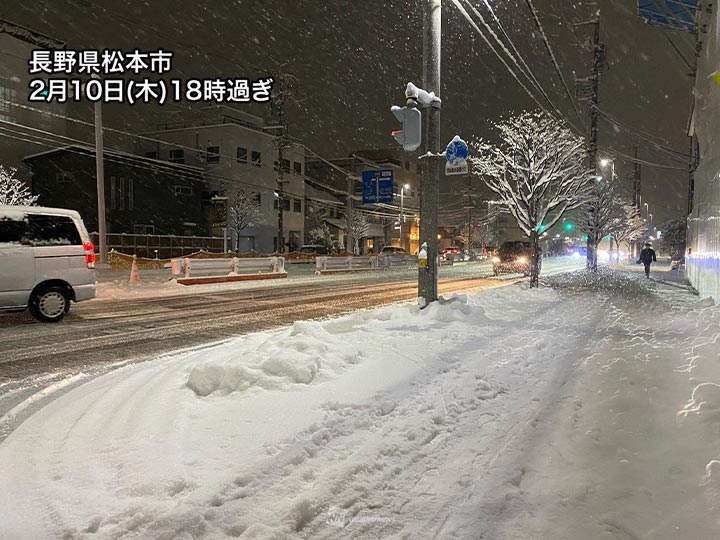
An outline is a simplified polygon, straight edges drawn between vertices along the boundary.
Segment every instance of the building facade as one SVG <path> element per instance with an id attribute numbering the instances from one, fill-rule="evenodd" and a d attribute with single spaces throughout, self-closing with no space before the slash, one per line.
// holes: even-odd
<path id="1" fill-rule="evenodd" d="M 717 81 L 718 65 L 717 52 L 720 45 L 720 10 L 714 2 L 708 6 L 709 12 L 703 11 L 697 24 L 707 27 L 698 59 L 695 84 L 693 113 L 690 125 L 690 136 L 696 137 L 699 145 L 699 162 L 694 174 L 694 183 L 691 196 L 691 211 L 688 220 L 686 267 L 689 280 L 702 296 L 720 300 L 720 145 L 720 87 Z"/>
<path id="2" fill-rule="evenodd" d="M 231 245 L 241 253 L 253 250 L 266 253 L 278 251 L 279 213 L 282 206 L 284 251 L 303 243 L 305 154 L 303 145 L 291 140 L 283 151 L 283 162 L 278 164 L 277 138 L 271 129 L 266 128 L 261 118 L 227 107 L 214 107 L 202 109 L 180 121 L 157 125 L 159 129 L 143 135 L 136 143 L 136 153 L 147 158 L 194 167 L 203 170 L 206 184 L 198 197 L 202 205 L 209 208 L 213 196 L 228 194 L 235 190 L 244 190 L 246 194 L 258 200 L 263 219 L 241 231 L 239 238 L 231 233 Z M 278 183 L 278 166 L 282 167 L 284 181 L 281 189 Z M 222 229 L 216 229 L 213 233 L 221 236 Z M 154 143 L 147 138 L 155 138 Z"/>
<path id="3" fill-rule="evenodd" d="M 106 149 L 104 157 L 106 222 L 108 233 L 196 236 L 207 236 L 211 234 L 209 209 L 202 206 L 198 193 L 204 188 L 203 169 L 175 164 Z M 32 169 L 32 192 L 39 196 L 38 205 L 73 209 L 80 213 L 89 231 L 98 231 L 98 216 L 95 150 L 91 147 L 69 146 L 28 156 L 23 161 Z"/>

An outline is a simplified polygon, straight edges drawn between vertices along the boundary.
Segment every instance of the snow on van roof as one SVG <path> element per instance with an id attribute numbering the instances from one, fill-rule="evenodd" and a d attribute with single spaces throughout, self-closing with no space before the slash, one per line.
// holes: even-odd
<path id="1" fill-rule="evenodd" d="M 22 219 L 27 213 L 40 214 L 65 215 L 78 219 L 82 219 L 80 215 L 76 210 L 37 206 L 26 206 L 4 205 L 0 205 L 0 217 L 15 219 Z"/>

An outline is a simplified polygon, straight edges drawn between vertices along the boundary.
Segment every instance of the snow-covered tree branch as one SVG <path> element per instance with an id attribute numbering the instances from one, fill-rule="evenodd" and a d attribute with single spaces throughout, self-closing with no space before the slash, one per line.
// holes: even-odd
<path id="1" fill-rule="evenodd" d="M 366 214 L 353 209 L 351 225 L 351 233 L 354 240 L 354 253 L 358 254 L 359 252 L 360 240 L 366 237 L 369 231 L 369 222 Z"/>
<path id="2" fill-rule="evenodd" d="M 14 177 L 17 170 L 16 168 L 11 168 L 7 169 L 0 165 L 0 205 L 34 205 L 39 197 L 32 195 L 27 185 L 22 181 Z"/>
<path id="3" fill-rule="evenodd" d="M 568 211 L 579 207 L 589 200 L 594 174 L 592 170 L 583 165 L 586 159 L 585 141 L 575 135 L 560 121 L 541 112 L 524 112 L 494 124 L 501 139 L 500 144 L 492 144 L 480 139 L 474 144 L 473 170 L 499 198 L 501 203 L 511 214 L 519 227 L 530 239 L 534 253 L 531 276 L 531 286 L 537 286 L 538 280 L 540 249 L 538 242 L 541 229 L 549 229 Z"/>
<path id="4" fill-rule="evenodd" d="M 262 223 L 263 217 L 259 203 L 254 194 L 241 189 L 229 193 L 228 198 L 229 208 L 228 225 L 238 239 L 236 250 L 239 251 L 239 241 L 240 233 L 246 228 L 251 225 Z"/>

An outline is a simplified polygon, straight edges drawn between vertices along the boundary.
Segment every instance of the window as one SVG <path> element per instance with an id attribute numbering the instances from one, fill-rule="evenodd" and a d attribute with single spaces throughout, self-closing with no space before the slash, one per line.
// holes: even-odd
<path id="1" fill-rule="evenodd" d="M 253 198 L 256 203 L 256 204 L 261 205 L 262 200 L 261 195 L 260 193 L 254 193 L 253 196 Z"/>
<path id="2" fill-rule="evenodd" d="M 290 160 L 288 159 L 282 159 L 282 164 L 281 162 L 282 170 L 285 173 L 290 173 Z"/>
<path id="3" fill-rule="evenodd" d="M 405 170 L 409 171 L 410 169 L 410 164 L 409 160 L 405 160 L 404 162 L 404 166 Z"/>
<path id="4" fill-rule="evenodd" d="M 133 210 L 133 180 L 129 178 L 120 177 L 110 176 L 110 210 Z"/>
<path id="5" fill-rule="evenodd" d="M 247 148 L 239 147 L 237 147 L 237 162 L 240 163 L 247 164 L 248 160 L 248 155 Z"/>
<path id="6" fill-rule="evenodd" d="M 175 150 L 170 150 L 169 155 L 169 161 L 175 163 L 184 163 L 184 150 L 182 149 L 173 149 Z"/>
<path id="7" fill-rule="evenodd" d="M 19 221 L 4 219 L 0 219 L 0 244 L 7 243 L 16 243 L 18 244 L 22 242 L 25 235 L 26 227 L 26 221 Z"/>
<path id="8" fill-rule="evenodd" d="M 73 220 L 67 216 L 58 216 L 34 214 L 30 214 L 27 219 L 28 223 L 27 239 L 33 246 L 70 245 L 82 245 L 83 241 Z"/>
<path id="9" fill-rule="evenodd" d="M 205 158 L 208 163 L 220 162 L 220 150 L 219 146 L 208 146 Z"/>
<path id="10" fill-rule="evenodd" d="M 154 151 L 150 152 L 146 152 L 145 155 L 146 158 L 155 159 L 159 158 L 158 157 L 158 152 Z"/>
<path id="11" fill-rule="evenodd" d="M 283 198 L 282 200 L 283 210 L 286 211 L 290 211 L 290 198 Z M 275 198 L 273 207 L 277 210 L 279 206 L 279 199 Z"/>
<path id="12" fill-rule="evenodd" d="M 293 211 L 296 213 L 301 213 L 302 211 L 302 201 L 299 199 L 293 199 Z"/>
<path id="13" fill-rule="evenodd" d="M 260 151 L 252 151 L 251 156 L 251 164 L 257 167 L 261 167 L 262 161 L 262 155 Z"/>
<path id="14" fill-rule="evenodd" d="M 302 176 L 302 163 L 298 162 L 293 162 L 294 175 L 295 174 L 301 176 Z"/>
<path id="15" fill-rule="evenodd" d="M 181 195 L 192 195 L 192 187 L 188 186 L 175 185 L 174 187 L 176 196 Z"/>
<path id="16" fill-rule="evenodd" d="M 136 224 L 134 227 L 134 234 L 146 235 L 150 235 L 155 234 L 155 229 L 154 225 Z"/>
<path id="17" fill-rule="evenodd" d="M 61 171 L 57 171 L 55 177 L 56 182 L 60 183 L 67 182 L 71 182 L 74 178 L 72 174 L 67 172 Z"/>
<path id="18" fill-rule="evenodd" d="M 16 89 L 0 86 L 0 109 L 0 120 L 7 122 L 15 122 L 15 116 L 14 116 L 11 102 L 17 102 L 17 94 Z"/>

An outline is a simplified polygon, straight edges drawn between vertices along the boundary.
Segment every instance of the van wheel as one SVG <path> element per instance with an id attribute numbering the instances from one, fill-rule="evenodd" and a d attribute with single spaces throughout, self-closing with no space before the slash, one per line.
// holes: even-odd
<path id="1" fill-rule="evenodd" d="M 51 286 L 35 292 L 30 299 L 29 306 L 30 313 L 37 319 L 43 322 L 57 322 L 61 320 L 69 310 L 70 306 L 70 300 L 67 292 L 63 287 L 55 286 Z"/>

